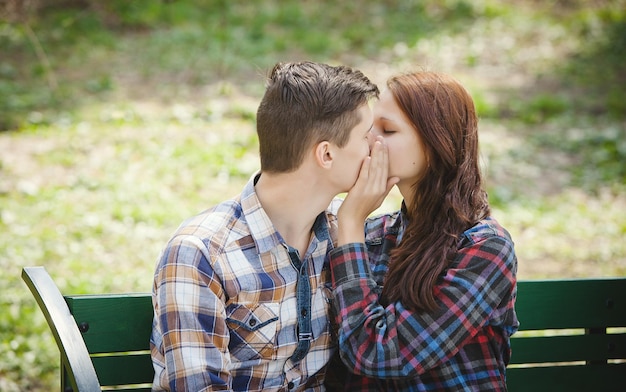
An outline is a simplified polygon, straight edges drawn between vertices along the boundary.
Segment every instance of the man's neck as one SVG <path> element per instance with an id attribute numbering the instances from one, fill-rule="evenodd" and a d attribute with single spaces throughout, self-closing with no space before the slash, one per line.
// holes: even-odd
<path id="1" fill-rule="evenodd" d="M 256 193 L 262 206 L 276 229 L 289 245 L 299 250 L 301 257 L 304 257 L 310 241 L 312 227 L 318 215 L 326 209 L 335 195 L 325 189 L 323 185 L 318 183 L 313 176 L 300 172 L 296 172 L 278 174 L 262 173 L 255 186 Z"/>

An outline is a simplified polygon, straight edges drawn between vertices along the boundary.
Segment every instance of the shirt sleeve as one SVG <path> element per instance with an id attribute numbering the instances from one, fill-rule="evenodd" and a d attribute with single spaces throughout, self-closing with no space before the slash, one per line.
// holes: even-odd
<path id="1" fill-rule="evenodd" d="M 370 266 L 366 246 L 362 243 L 350 243 L 337 248 L 331 253 L 331 264 L 333 288 L 333 304 L 339 329 L 339 350 L 344 363 L 356 374 L 381 378 L 416 377 L 446 361 L 457 353 L 464 343 L 476 335 L 479 329 L 501 316 L 500 304 L 506 302 L 512 305 L 511 297 L 514 293 L 516 260 L 511 241 L 494 235 L 459 250 L 453 267 L 446 271 L 435 287 L 435 294 L 439 307 L 438 311 L 427 313 L 419 313 L 405 309 L 399 301 L 384 307 L 380 304 L 380 289 L 371 277 Z"/>
<path id="2" fill-rule="evenodd" d="M 174 391 L 200 391 L 229 390 L 231 386 L 231 378 L 228 370 L 230 363 L 228 352 L 229 337 L 226 322 L 222 284 L 209 262 L 208 250 L 200 239 L 189 236 L 174 238 L 162 254 L 159 266 L 155 275 L 154 289 L 155 327 L 160 333 L 160 349 L 162 362 L 159 367 L 155 362 L 156 378 L 162 389 Z"/>

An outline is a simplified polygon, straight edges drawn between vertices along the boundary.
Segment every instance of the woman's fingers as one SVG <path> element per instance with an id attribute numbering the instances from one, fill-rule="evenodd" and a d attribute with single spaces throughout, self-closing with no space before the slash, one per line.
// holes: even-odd
<path id="1" fill-rule="evenodd" d="M 376 141 L 372 153 L 372 162 L 370 170 L 371 183 L 373 187 L 373 192 L 380 194 L 381 202 L 388 193 L 393 185 L 397 182 L 396 178 L 388 179 L 389 165 L 389 154 L 388 149 L 383 139 L 379 136 Z"/>

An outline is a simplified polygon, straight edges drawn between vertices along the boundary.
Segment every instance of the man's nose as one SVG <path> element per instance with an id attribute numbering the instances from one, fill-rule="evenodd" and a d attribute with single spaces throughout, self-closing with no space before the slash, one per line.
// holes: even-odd
<path id="1" fill-rule="evenodd" d="M 374 134 L 373 130 L 370 130 L 367 134 L 367 141 L 369 145 L 370 149 L 372 148 L 376 139 L 376 135 Z"/>
<path id="2" fill-rule="evenodd" d="M 375 141 L 377 136 L 382 136 L 383 134 L 380 128 L 376 126 L 374 126 L 370 129 L 369 136 L 370 140 Z"/>

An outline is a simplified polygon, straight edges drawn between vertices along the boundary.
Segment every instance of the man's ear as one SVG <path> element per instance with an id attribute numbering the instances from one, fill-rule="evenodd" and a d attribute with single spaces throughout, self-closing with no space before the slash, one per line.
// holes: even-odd
<path id="1" fill-rule="evenodd" d="M 333 153 L 332 145 L 327 141 L 322 141 L 315 146 L 314 153 L 315 161 L 320 167 L 328 169 L 332 167 L 333 159 L 334 158 Z"/>

